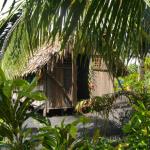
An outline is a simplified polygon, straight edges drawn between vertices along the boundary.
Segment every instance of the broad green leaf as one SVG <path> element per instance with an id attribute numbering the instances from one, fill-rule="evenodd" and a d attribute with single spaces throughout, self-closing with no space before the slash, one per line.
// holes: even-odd
<path id="1" fill-rule="evenodd" d="M 13 86 L 11 85 L 13 85 L 13 81 L 6 81 L 4 82 L 3 91 L 4 95 L 8 98 L 11 99 L 12 94 L 13 90 Z"/>
<path id="2" fill-rule="evenodd" d="M 37 113 L 31 112 L 33 113 L 28 114 L 31 115 L 29 116 L 43 124 L 47 125 L 47 126 L 51 125 L 50 120 L 46 117 L 44 117 L 40 115 Z"/>
<path id="3" fill-rule="evenodd" d="M 40 92 L 32 92 L 27 96 L 30 98 L 37 101 L 42 101 L 47 99 L 44 93 Z"/>
<path id="4" fill-rule="evenodd" d="M 94 132 L 93 139 L 93 140 L 95 144 L 97 140 L 100 136 L 100 131 L 97 127 Z"/>
<path id="5" fill-rule="evenodd" d="M 70 133 L 73 138 L 76 138 L 77 132 L 77 127 L 73 125 L 71 125 L 70 129 Z"/>
<path id="6" fill-rule="evenodd" d="M 29 85 L 27 89 L 25 90 L 30 91 L 34 90 L 37 85 L 38 82 L 36 76 Z"/>
<path id="7" fill-rule="evenodd" d="M 0 67 L 0 83 L 5 81 L 6 80 L 5 75 L 2 69 Z"/>
<path id="8" fill-rule="evenodd" d="M 29 83 L 25 80 L 18 79 L 14 79 L 13 82 L 14 89 L 16 87 L 22 89 L 26 90 L 24 88 L 28 87 L 29 85 Z"/>

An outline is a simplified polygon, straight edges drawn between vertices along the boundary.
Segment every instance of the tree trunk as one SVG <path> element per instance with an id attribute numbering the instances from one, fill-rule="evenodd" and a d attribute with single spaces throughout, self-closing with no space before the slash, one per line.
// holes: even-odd
<path id="1" fill-rule="evenodd" d="M 139 61 L 139 81 L 145 80 L 144 79 L 145 72 L 144 65 L 144 58 L 141 58 Z"/>
<path id="2" fill-rule="evenodd" d="M 76 58 L 74 54 L 74 52 L 72 49 L 72 98 L 73 106 L 75 106 L 77 102 L 77 69 L 76 62 Z"/>
<path id="3" fill-rule="evenodd" d="M 145 70 L 144 65 L 145 58 L 141 58 L 139 61 L 139 77 L 138 81 L 142 81 L 143 82 L 142 87 L 142 91 L 144 94 L 147 90 L 146 85 L 144 83 Z"/>

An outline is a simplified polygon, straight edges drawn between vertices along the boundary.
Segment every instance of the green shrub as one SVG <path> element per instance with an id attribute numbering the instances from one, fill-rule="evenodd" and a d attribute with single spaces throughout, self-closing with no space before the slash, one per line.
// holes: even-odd
<path id="1" fill-rule="evenodd" d="M 138 101 L 136 105 L 135 104 L 133 105 L 132 106 L 135 111 L 131 119 L 128 124 L 125 125 L 123 129 L 124 131 L 127 135 L 125 139 L 126 143 L 128 143 L 130 149 L 134 149 L 139 150 L 143 149 L 148 150 L 150 149 L 150 112 L 141 101 Z"/>
<path id="2" fill-rule="evenodd" d="M 57 126 L 53 127 L 50 125 L 40 129 L 39 132 L 39 133 L 40 134 L 36 135 L 42 139 L 42 144 L 45 149 L 52 150 L 61 150 L 74 149 L 74 148 L 78 142 L 77 129 L 77 125 L 80 123 L 85 123 L 89 122 L 89 119 L 87 118 L 82 117 L 69 124 L 64 124 L 64 119 L 62 122 L 60 126 Z"/>
<path id="3" fill-rule="evenodd" d="M 8 80 L 6 79 L 4 74 L 0 68 L 0 132 L 1 140 L 0 147 L 6 147 L 12 150 L 16 150 L 20 149 L 21 150 L 30 149 L 34 149 L 39 143 L 40 142 L 33 139 L 35 138 L 32 138 L 33 132 L 31 128 L 27 128 L 24 124 L 27 119 L 31 117 L 43 122 L 48 125 L 48 122 L 46 118 L 43 118 L 34 112 L 29 111 L 29 108 L 31 104 L 32 104 L 34 100 L 38 100 L 40 101 L 46 99 L 46 98 L 43 93 L 34 90 L 34 89 L 36 85 L 36 80 L 34 80 L 31 84 L 24 80 L 16 79 L 12 80 Z"/>

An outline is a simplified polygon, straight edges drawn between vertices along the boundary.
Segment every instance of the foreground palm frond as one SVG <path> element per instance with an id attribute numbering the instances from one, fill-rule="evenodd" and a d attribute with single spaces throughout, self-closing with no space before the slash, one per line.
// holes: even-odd
<path id="1" fill-rule="evenodd" d="M 30 55 L 40 47 L 55 40 L 58 36 L 64 49 L 66 44 L 70 39 L 72 42 L 72 48 L 75 52 L 76 56 L 79 53 L 85 53 L 88 55 L 94 54 L 95 52 L 100 54 L 103 57 L 110 69 L 114 67 L 108 62 L 117 61 L 120 56 L 123 56 L 123 61 L 126 57 L 130 57 L 131 49 L 137 50 L 140 32 L 140 26 L 144 8 L 146 7 L 146 3 L 149 4 L 149 0 L 123 0 L 121 1 L 115 0 L 62 0 L 58 1 L 54 0 L 43 0 L 39 1 L 35 0 L 23 0 L 23 3 L 17 7 L 11 8 L 9 19 L 13 16 L 12 12 L 21 11 L 21 14 L 6 37 L 2 50 L 5 52 L 2 64 L 3 69 L 7 74 L 10 78 L 12 74 L 17 75 L 23 70 L 27 62 Z"/>

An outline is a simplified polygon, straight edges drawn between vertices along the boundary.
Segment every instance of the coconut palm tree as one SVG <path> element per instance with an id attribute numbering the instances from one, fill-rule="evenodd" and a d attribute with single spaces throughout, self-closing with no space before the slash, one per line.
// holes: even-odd
<path id="1" fill-rule="evenodd" d="M 33 0 L 18 0 L 17 2 L 14 0 L 10 9 L 8 17 L 0 23 L 2 28 L 4 23 L 8 22 L 19 10 L 22 14 L 17 19 L 5 38 L 2 49 L 3 56 L 2 63 L 2 67 L 6 74 L 13 77 L 12 74 L 17 75 L 21 72 L 27 62 L 30 55 L 40 47 L 51 43 L 57 39 L 61 42 L 61 51 L 65 48 L 66 43 L 72 41 L 72 49 L 76 54 L 81 53 L 85 53 L 88 55 L 95 53 L 99 53 L 104 59 L 110 70 L 113 70 L 113 62 L 118 62 L 119 57 L 124 61 L 126 57 L 130 57 L 131 52 L 137 51 L 139 44 L 141 29 L 141 24 L 143 13 L 145 8 L 150 6 L 150 1 L 148 0 L 88 0 L 39 0 L 41 1 Z M 9 0 L 4 0 L 3 8 L 8 1 Z"/>

